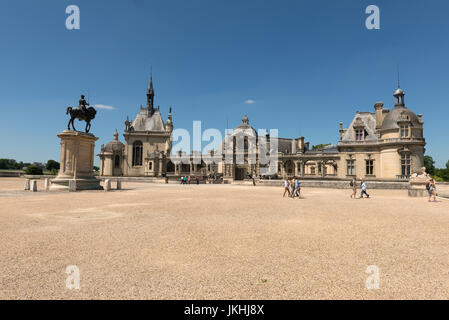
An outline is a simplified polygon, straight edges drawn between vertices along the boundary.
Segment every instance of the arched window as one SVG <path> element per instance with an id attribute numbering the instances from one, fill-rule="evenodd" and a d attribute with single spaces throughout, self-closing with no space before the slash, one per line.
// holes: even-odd
<path id="1" fill-rule="evenodd" d="M 119 155 L 115 155 L 114 162 L 114 167 L 116 168 L 120 168 L 120 157 Z"/>
<path id="2" fill-rule="evenodd" d="M 172 161 L 168 161 L 167 166 L 167 173 L 174 173 L 175 171 L 175 166 Z"/>
<path id="3" fill-rule="evenodd" d="M 133 144 L 132 163 L 133 166 L 141 166 L 142 164 L 143 146 L 141 141 L 135 141 Z"/>

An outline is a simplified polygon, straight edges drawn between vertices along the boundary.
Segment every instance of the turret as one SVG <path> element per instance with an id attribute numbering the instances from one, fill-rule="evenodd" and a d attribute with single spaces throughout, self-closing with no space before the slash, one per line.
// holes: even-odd
<path id="1" fill-rule="evenodd" d="M 166 127 L 166 132 L 170 132 L 171 133 L 173 129 L 172 116 L 172 107 L 170 107 L 169 110 L 168 119 L 167 119 L 165 127 Z"/>
<path id="2" fill-rule="evenodd" d="M 404 96 L 405 94 L 403 90 L 398 86 L 398 88 L 395 92 L 394 94 L 395 102 L 395 107 L 405 107 Z"/>

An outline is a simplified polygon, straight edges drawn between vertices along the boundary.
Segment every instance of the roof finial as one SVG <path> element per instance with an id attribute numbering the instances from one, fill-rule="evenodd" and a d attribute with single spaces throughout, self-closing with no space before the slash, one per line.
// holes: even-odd
<path id="1" fill-rule="evenodd" d="M 151 90 L 153 89 L 152 78 L 152 64 L 150 61 L 150 80 L 149 89 Z"/>
<path id="2" fill-rule="evenodd" d="M 397 76 L 398 80 L 397 78 L 398 82 L 398 88 L 400 88 L 400 77 L 399 62 L 397 65 Z"/>

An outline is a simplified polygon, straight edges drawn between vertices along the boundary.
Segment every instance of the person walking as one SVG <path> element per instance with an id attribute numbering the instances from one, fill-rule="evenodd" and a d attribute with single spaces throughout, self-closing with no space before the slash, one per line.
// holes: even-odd
<path id="1" fill-rule="evenodd" d="M 357 181 L 355 177 L 354 176 L 351 182 L 350 181 L 350 185 L 352 188 L 352 193 L 350 197 L 356 199 L 357 197 Z"/>
<path id="2" fill-rule="evenodd" d="M 294 176 L 291 180 L 291 197 L 294 198 L 295 196 L 295 189 L 296 187 L 295 182 L 296 180 Z"/>
<path id="3" fill-rule="evenodd" d="M 431 199 L 433 195 L 433 202 L 437 202 L 436 199 L 436 187 L 434 179 L 431 178 L 429 182 L 428 183 L 428 191 L 429 197 L 428 202 L 432 202 Z"/>
<path id="4" fill-rule="evenodd" d="M 298 198 L 300 198 L 301 194 L 300 196 L 300 183 L 298 178 L 296 178 L 295 181 L 295 193 Z"/>
<path id="5" fill-rule="evenodd" d="M 199 178 L 200 177 L 196 176 L 196 183 L 198 186 L 199 182 Z"/>
<path id="6" fill-rule="evenodd" d="M 288 179 L 285 179 L 284 184 L 284 192 L 283 197 L 285 197 L 285 195 L 288 191 L 288 196 L 290 196 L 290 184 Z"/>
<path id="7" fill-rule="evenodd" d="M 181 179 L 181 184 L 184 184 L 184 176 L 182 176 Z"/>
<path id="8" fill-rule="evenodd" d="M 189 175 L 187 180 L 189 185 L 190 185 L 191 179 L 191 178 Z"/>
<path id="9" fill-rule="evenodd" d="M 368 193 L 366 191 L 367 187 L 366 184 L 362 178 L 361 180 L 361 190 L 362 188 L 361 194 L 361 198 L 363 198 L 364 193 L 368 199 L 370 197 Z"/>

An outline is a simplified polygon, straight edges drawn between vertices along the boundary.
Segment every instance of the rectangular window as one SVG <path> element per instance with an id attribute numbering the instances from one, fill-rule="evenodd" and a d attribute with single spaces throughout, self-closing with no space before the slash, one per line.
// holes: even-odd
<path id="1" fill-rule="evenodd" d="M 374 160 L 366 160 L 366 175 L 374 175 Z"/>
<path id="2" fill-rule="evenodd" d="M 352 176 L 356 175 L 355 174 L 355 160 L 347 160 L 347 175 Z"/>
<path id="3" fill-rule="evenodd" d="M 364 139 L 364 130 L 359 129 L 355 131 L 356 137 L 356 141 L 363 141 Z"/>
<path id="4" fill-rule="evenodd" d="M 406 155 L 405 153 L 401 155 L 401 162 L 402 176 L 404 177 L 408 177 L 410 176 L 411 168 L 411 161 L 410 154 L 407 153 Z"/>
<path id="5" fill-rule="evenodd" d="M 409 137 L 409 126 L 407 125 L 401 125 L 400 128 L 400 132 L 401 138 L 405 138 Z"/>

